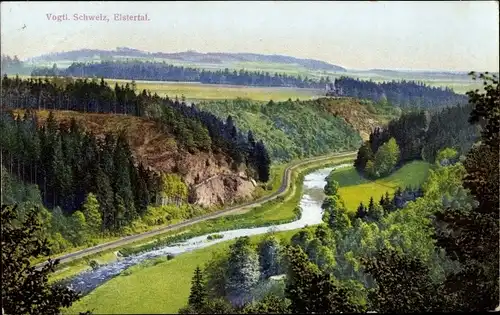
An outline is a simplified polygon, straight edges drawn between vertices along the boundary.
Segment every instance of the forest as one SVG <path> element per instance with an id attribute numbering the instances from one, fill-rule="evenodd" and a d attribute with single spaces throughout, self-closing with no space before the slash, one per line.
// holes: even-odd
<path id="1" fill-rule="evenodd" d="M 116 83 L 113 89 L 102 79 L 98 80 L 63 78 L 27 79 L 11 78 L 4 76 L 2 80 L 1 100 L 4 108 L 59 110 L 69 110 L 81 112 L 107 113 L 133 115 L 153 119 L 167 132 L 173 134 L 180 143 L 188 150 L 212 150 L 216 152 L 225 152 L 235 161 L 235 167 L 243 163 L 257 172 L 257 179 L 264 182 L 268 180 L 270 163 L 271 163 L 267 149 L 261 141 L 254 138 L 249 129 L 245 134 L 236 128 L 231 118 L 221 120 L 209 112 L 200 110 L 193 104 L 189 106 L 183 102 L 159 96 L 148 91 L 136 92 L 135 83 L 127 84 L 120 86 Z"/>
<path id="2" fill-rule="evenodd" d="M 482 124 L 480 143 L 464 153 L 464 159 L 458 159 L 459 152 L 451 148 L 444 148 L 437 153 L 433 168 L 421 188 L 398 189 L 392 199 L 386 194 L 378 204 L 372 199 L 367 209 L 362 203 L 356 213 L 349 214 L 339 193 L 339 184 L 329 175 L 325 188 L 323 224 L 302 229 L 292 237 L 290 243 L 280 242 L 271 232 L 261 243 L 253 244 L 246 238 L 240 238 L 231 246 L 229 251 L 213 257 L 207 264 L 194 270 L 188 304 L 178 312 L 182 314 L 208 314 L 217 310 L 221 313 L 347 313 L 351 312 L 404 313 L 410 312 L 491 311 L 498 305 L 499 286 L 498 282 L 499 264 L 498 242 L 499 224 L 498 168 L 499 114 L 496 109 L 500 91 L 496 78 L 481 76 L 489 83 L 484 94 L 468 92 L 473 107 L 468 117 L 471 124 Z"/>
<path id="3" fill-rule="evenodd" d="M 452 148 L 456 150 L 459 156 L 464 155 L 472 146 L 479 136 L 479 127 L 469 123 L 469 117 L 473 108 L 471 104 L 442 109 L 431 113 L 422 110 L 403 113 L 399 118 L 390 121 L 385 129 L 377 128 L 371 133 L 369 139 L 359 148 L 355 165 L 358 171 L 372 177 L 379 177 L 388 175 L 396 167 L 410 161 L 421 159 L 433 163 L 439 151 L 445 148 Z"/>
<path id="4" fill-rule="evenodd" d="M 73 247 L 93 244 L 101 238 L 129 233 L 135 229 L 141 229 L 179 219 L 188 219 L 207 211 L 189 203 L 187 186 L 178 174 L 158 174 L 147 169 L 140 163 L 135 162 L 124 134 L 115 135 L 109 132 L 103 137 L 98 137 L 86 131 L 73 119 L 69 125 L 63 123 L 57 124 L 51 111 L 45 123 L 39 127 L 37 114 L 26 110 L 24 117 L 18 117 L 9 112 L 3 112 L 0 121 L 2 155 L 1 190 L 2 202 L 6 205 L 15 205 L 21 219 L 27 215 L 28 209 L 34 206 L 38 208 L 37 213 L 43 225 L 42 235 L 50 240 L 50 253 L 56 254 Z M 166 204 L 160 206 L 160 199 L 166 200 Z"/>
<path id="5" fill-rule="evenodd" d="M 380 83 L 343 76 L 334 80 L 333 90 L 328 93 L 335 96 L 345 96 L 366 99 L 384 104 L 388 103 L 392 105 L 404 108 L 413 107 L 425 109 L 450 106 L 454 106 L 458 104 L 462 105 L 467 103 L 467 96 L 455 93 L 452 89 L 448 88 L 431 87 L 422 82 L 410 81 L 403 80 L 399 81 L 383 82 Z"/>
<path id="6" fill-rule="evenodd" d="M 3 112 L 1 119 L 3 166 L 13 178 L 39 187 L 43 205 L 49 209 L 60 207 L 64 214 L 69 216 L 82 207 L 87 195 L 92 192 L 97 198 L 102 214 L 102 230 L 117 230 L 130 223 L 140 215 L 144 214 L 149 204 L 153 203 L 159 190 L 159 180 L 158 175 L 148 171 L 141 164 L 135 166 L 131 151 L 126 139 L 122 134 L 116 137 L 109 133 L 102 140 L 89 133 L 83 132 L 73 119 L 70 126 L 58 125 L 51 112 L 45 124 L 40 129 L 37 122 L 37 117 L 34 113 L 26 112 L 23 118 L 18 118 L 9 113 Z M 4 194 L 9 197 L 9 185 L 5 185 L 7 190 Z M 6 200 L 9 205 L 16 200 Z"/>
<path id="7" fill-rule="evenodd" d="M 262 141 L 255 139 L 250 129 L 244 134 L 236 128 L 230 115 L 225 121 L 195 107 L 153 95 L 145 91 L 137 95 L 127 83 L 124 88 L 117 85 L 112 90 L 105 82 L 65 79 L 25 80 L 3 77 L 2 84 L 2 114 L 0 118 L 2 165 L 2 199 L 5 204 L 18 204 L 17 210 L 22 214 L 32 205 L 41 206 L 40 215 L 44 223 L 44 229 L 52 241 L 51 251 L 57 253 L 74 246 L 92 243 L 96 239 L 112 235 L 121 235 L 132 229 L 166 223 L 172 220 L 188 219 L 207 211 L 189 203 L 189 189 L 178 174 L 160 174 L 151 171 L 134 159 L 123 130 L 116 130 L 98 136 L 91 133 L 73 119 L 69 122 L 56 122 L 52 110 L 69 110 L 81 112 L 118 113 L 140 116 L 154 120 L 161 130 L 174 136 L 179 145 L 190 151 L 198 150 L 224 152 L 233 162 L 235 169 L 244 164 L 255 179 L 266 182 L 269 178 L 271 160 Z M 42 123 L 37 114 L 38 109 L 50 109 L 48 118 Z M 159 200 L 165 200 L 166 204 L 160 206 Z M 23 109 L 22 113 L 13 109 Z"/>
<path id="8" fill-rule="evenodd" d="M 278 162 L 285 162 L 294 159 L 324 154 L 335 151 L 348 151 L 353 150 L 361 145 L 361 139 L 358 132 L 341 117 L 337 117 L 328 111 L 324 104 L 311 100 L 299 101 L 299 100 L 279 102 L 270 101 L 264 104 L 246 99 L 237 99 L 235 100 L 208 101 L 197 103 L 198 107 L 213 113 L 220 118 L 230 115 L 235 119 L 236 126 L 242 130 L 251 130 L 254 135 L 263 141 L 272 160 Z"/>
<path id="9" fill-rule="evenodd" d="M 255 86 L 291 87 L 324 89 L 326 85 L 331 82 L 329 78 L 323 78 L 316 80 L 307 77 L 288 75 L 284 73 L 272 73 L 261 71 L 248 71 L 243 69 L 231 71 L 229 69 L 213 71 L 188 67 L 178 66 L 165 63 L 132 61 L 123 62 L 115 61 L 105 61 L 98 63 L 73 63 L 68 68 L 59 70 L 55 64 L 52 68 L 34 68 L 31 74 L 33 76 L 55 76 L 98 77 L 133 80 L 166 81 L 200 82 L 206 84 L 223 84 Z"/>

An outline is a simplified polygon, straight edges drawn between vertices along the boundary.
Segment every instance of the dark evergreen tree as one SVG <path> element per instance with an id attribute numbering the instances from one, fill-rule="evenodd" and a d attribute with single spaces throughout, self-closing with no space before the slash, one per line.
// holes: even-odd
<path id="1" fill-rule="evenodd" d="M 368 207 L 368 211 L 369 213 L 373 211 L 374 207 L 374 201 L 373 197 L 370 197 L 370 199 Z"/>
<path id="2" fill-rule="evenodd" d="M 364 205 L 362 204 L 364 203 L 360 203 L 359 207 L 358 208 L 356 213 L 356 217 L 362 219 L 366 217 L 367 213 L 367 211 Z"/>
<path id="3" fill-rule="evenodd" d="M 62 308 L 68 307 L 79 298 L 77 293 L 65 287 L 57 285 L 49 285 L 48 280 L 49 274 L 54 271 L 59 261 L 50 260 L 38 271 L 31 263 L 32 259 L 44 255 L 48 255 L 50 251 L 47 239 L 39 239 L 38 234 L 43 229 L 38 219 L 37 209 L 31 209 L 26 219 L 20 223 L 16 211 L 16 206 L 1 205 L 1 238 L 2 256 L 1 260 L 2 284 L 2 313 L 11 314 L 59 314 Z"/>
<path id="4" fill-rule="evenodd" d="M 268 153 L 267 150 L 262 142 L 263 141 L 258 141 L 255 147 L 255 151 L 254 155 L 256 160 L 257 166 L 256 164 L 257 169 L 258 177 L 261 182 L 266 182 L 269 180 L 270 172 L 270 158 Z"/>
<path id="5" fill-rule="evenodd" d="M 470 103 L 475 106 L 471 114 L 471 123 L 482 122 L 483 130 L 480 144 L 472 149 L 467 155 L 464 165 L 467 173 L 463 181 L 465 187 L 469 189 L 478 202 L 478 206 L 470 211 L 450 208 L 436 213 L 436 235 L 437 245 L 445 249 L 451 259 L 457 260 L 462 264 L 462 268 L 458 273 L 450 275 L 445 281 L 444 290 L 445 301 L 450 304 L 449 309 L 464 311 L 491 311 L 498 305 L 499 287 L 499 215 L 498 211 L 499 205 L 498 184 L 499 170 L 499 154 L 498 149 L 500 145 L 499 112 L 500 86 L 496 76 L 481 75 L 485 85 L 485 92 L 479 94 L 479 90 L 469 92 Z M 447 230 L 442 228 L 448 226 Z"/>
<path id="6" fill-rule="evenodd" d="M 191 288 L 190 295 L 188 301 L 188 305 L 192 307 L 195 310 L 202 310 L 205 304 L 206 304 L 207 294 L 205 290 L 205 286 L 203 278 L 203 274 L 198 265 L 194 273 L 191 284 Z"/>
<path id="7" fill-rule="evenodd" d="M 385 199 L 383 195 L 382 195 L 379 201 L 379 205 L 383 207 L 384 209 L 385 203 Z"/>
<path id="8" fill-rule="evenodd" d="M 393 250 L 389 251 L 379 251 L 373 258 L 363 258 L 362 262 L 366 271 L 373 277 L 377 284 L 375 289 L 370 290 L 369 295 L 369 299 L 372 305 L 372 311 L 387 313 L 427 312 L 441 310 L 439 289 L 432 281 L 430 277 L 430 271 L 422 262 L 417 259 L 410 259 L 402 256 Z"/>

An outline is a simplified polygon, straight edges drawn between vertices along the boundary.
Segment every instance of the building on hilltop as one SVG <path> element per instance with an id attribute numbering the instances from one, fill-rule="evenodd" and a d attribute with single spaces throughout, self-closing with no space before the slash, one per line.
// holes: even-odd
<path id="1" fill-rule="evenodd" d="M 337 87 L 336 84 L 336 80 L 334 79 L 335 80 L 331 83 L 326 84 L 326 96 L 341 97 L 343 96 L 343 91 L 341 87 Z"/>

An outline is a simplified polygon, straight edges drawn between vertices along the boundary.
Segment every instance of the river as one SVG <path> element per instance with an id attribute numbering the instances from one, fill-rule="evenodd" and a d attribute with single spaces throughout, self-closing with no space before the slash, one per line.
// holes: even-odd
<path id="1" fill-rule="evenodd" d="M 187 252 L 206 247 L 243 236 L 248 236 L 264 234 L 271 230 L 276 231 L 284 231 L 296 229 L 321 223 L 323 211 L 322 212 L 321 205 L 325 196 L 323 190 L 326 183 L 325 178 L 334 168 L 336 169 L 350 166 L 353 164 L 343 164 L 333 167 L 320 169 L 304 176 L 302 197 L 299 204 L 301 209 L 301 215 L 300 219 L 289 223 L 272 226 L 232 230 L 216 233 L 224 235 L 221 239 L 207 240 L 207 236 L 214 233 L 208 234 L 196 237 L 157 249 L 121 258 L 108 264 L 101 266 L 95 270 L 91 270 L 85 271 L 65 281 L 71 287 L 75 290 L 85 294 L 95 289 L 95 288 L 119 274 L 124 270 L 132 266 L 149 259 L 165 256 L 169 254 L 176 255 Z"/>

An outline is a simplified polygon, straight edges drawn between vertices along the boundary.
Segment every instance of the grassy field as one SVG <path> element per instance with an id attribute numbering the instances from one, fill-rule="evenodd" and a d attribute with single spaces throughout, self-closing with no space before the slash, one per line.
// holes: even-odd
<path id="1" fill-rule="evenodd" d="M 284 101 L 290 98 L 294 100 L 298 98 L 302 100 L 322 96 L 325 92 L 322 90 L 280 87 L 252 87 L 233 85 L 204 84 L 198 83 L 174 82 L 164 82 L 136 81 L 138 91 L 145 89 L 162 96 L 167 96 L 174 99 L 176 95 L 180 99 L 183 94 L 187 101 L 213 100 L 246 98 L 258 101 Z M 106 81 L 113 85 L 117 82 L 123 85 L 131 80 L 117 80 L 107 79 Z"/>
<path id="2" fill-rule="evenodd" d="M 141 81 L 136 81 L 138 91 L 148 90 L 161 96 L 167 96 L 173 99 L 177 96 L 180 100 L 183 95 L 187 102 L 196 102 L 204 100 L 218 100 L 244 98 L 259 101 L 267 102 L 271 100 L 276 101 L 284 101 L 290 99 L 297 99 L 304 100 L 324 96 L 324 91 L 316 89 L 281 87 L 255 87 L 236 85 L 204 84 L 193 82 Z M 116 83 L 123 85 L 133 80 L 105 79 L 112 87 Z M 30 76 L 22 75 L 19 78 L 30 78 Z"/>
<path id="3" fill-rule="evenodd" d="M 333 177 L 339 183 L 340 187 L 339 192 L 349 211 L 355 211 L 362 201 L 366 206 L 372 196 L 376 202 L 388 191 L 390 195 L 399 187 L 412 186 L 416 186 L 424 182 L 427 177 L 430 166 L 427 162 L 419 161 L 415 161 L 405 165 L 401 168 L 386 178 L 371 181 L 360 176 L 354 168 L 348 168 L 337 171 Z"/>
<path id="4" fill-rule="evenodd" d="M 161 259 L 157 262 L 151 262 L 131 267 L 128 271 L 104 284 L 76 303 L 65 313 L 70 314 L 91 310 L 96 314 L 123 314 L 127 313 L 144 314 L 164 313 L 173 314 L 186 304 L 189 295 L 192 275 L 196 266 L 203 267 L 214 254 L 226 252 L 231 244 L 236 241 L 232 240 L 180 255 L 171 260 L 167 261 Z M 288 242 L 297 230 L 276 232 L 277 237 L 283 241 Z M 250 236 L 253 243 L 259 243 L 265 235 Z"/>

